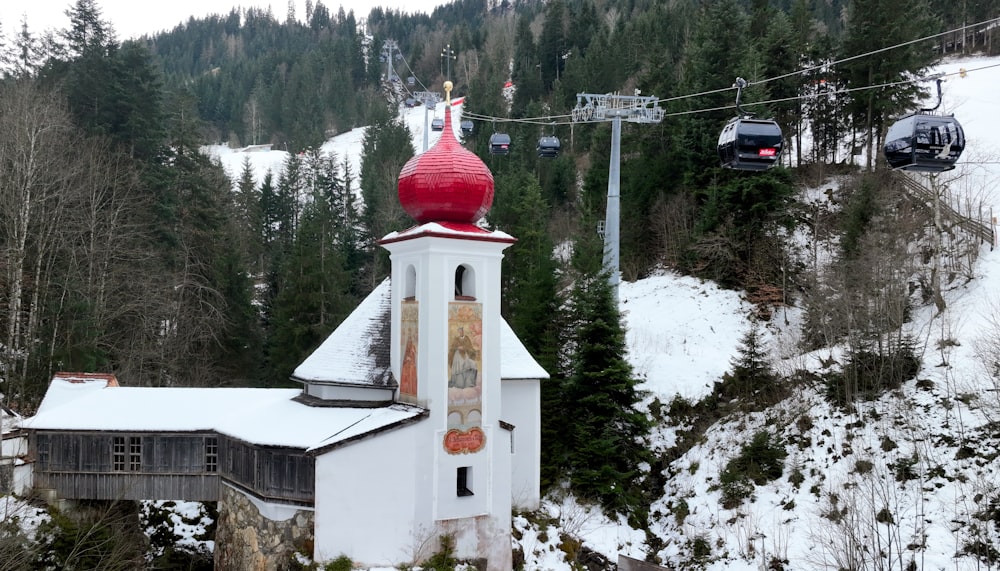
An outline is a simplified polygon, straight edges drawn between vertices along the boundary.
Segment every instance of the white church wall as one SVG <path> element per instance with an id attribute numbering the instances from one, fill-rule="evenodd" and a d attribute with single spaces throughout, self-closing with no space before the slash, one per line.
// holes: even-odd
<path id="1" fill-rule="evenodd" d="M 419 434 L 428 432 L 421 428 L 424 422 L 381 433 L 377 437 L 334 449 L 316 458 L 315 542 L 314 559 L 318 562 L 325 562 L 347 554 L 355 563 L 371 566 L 393 566 L 413 561 L 422 541 L 426 539 L 418 536 L 421 525 L 414 508 L 421 503 L 417 496 L 421 487 L 428 490 L 427 479 L 417 470 L 419 449 L 414 444 Z"/>
<path id="2" fill-rule="evenodd" d="M 494 465 L 493 458 L 494 448 L 498 445 L 496 432 L 492 426 L 483 426 L 486 437 L 486 445 L 480 452 L 469 454 L 449 454 L 441 445 L 435 448 L 435 508 L 434 519 L 441 520 L 474 517 L 490 513 L 493 490 L 502 485 L 498 467 Z M 460 495 L 458 488 L 458 469 L 466 469 L 466 485 L 467 495 Z M 444 439 L 445 431 L 440 429 L 435 436 L 435 441 L 440 442 Z"/>
<path id="3" fill-rule="evenodd" d="M 502 382 L 502 412 L 501 419 L 515 427 L 512 434 L 512 466 L 511 489 L 513 506 L 518 509 L 535 510 L 540 507 L 540 452 L 541 448 L 540 427 L 540 381 L 536 380 L 507 379 Z"/>

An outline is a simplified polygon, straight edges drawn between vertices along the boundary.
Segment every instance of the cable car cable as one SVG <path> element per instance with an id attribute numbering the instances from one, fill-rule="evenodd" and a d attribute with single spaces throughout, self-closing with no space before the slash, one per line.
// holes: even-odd
<path id="1" fill-rule="evenodd" d="M 988 20 L 932 35 L 886 47 L 823 64 L 818 64 L 812 67 L 755 82 L 753 84 L 761 84 L 782 79 L 796 75 L 803 74 L 819 69 L 833 66 L 859 58 L 877 54 L 894 49 L 925 41 L 946 35 L 954 33 L 967 28 L 973 28 L 987 24 L 1000 22 L 1000 18 L 992 18 Z"/>
<path id="2" fill-rule="evenodd" d="M 764 105 L 829 96 L 833 94 L 842 94 L 920 82 L 929 80 L 929 75 L 911 79 L 865 86 L 837 89 L 831 92 L 807 94 L 748 103 L 743 105 Z M 601 120 L 569 121 L 552 122 L 552 119 L 563 119 L 573 115 L 554 115 L 520 119 L 496 117 L 480 114 L 464 110 L 463 117 L 476 120 L 498 122 L 511 122 L 528 124 L 547 125 L 589 124 L 606 123 L 611 120 L 605 119 Z M 727 105 L 705 108 L 665 113 L 664 117 L 671 117 L 734 109 L 736 105 Z M 1000 66 L 999 63 L 944 74 L 940 77 L 948 77 L 980 71 Z M 727 88 L 719 91 L 727 91 L 733 88 Z M 666 99 L 661 99 L 657 101 L 666 101 Z"/>
<path id="3" fill-rule="evenodd" d="M 781 75 L 753 82 L 747 82 L 747 87 L 807 73 L 818 69 L 831 67 L 846 62 L 953 33 L 972 27 L 973 28 L 995 22 L 1000 22 L 1000 18 L 992 18 L 987 20 L 936 34 L 878 49 Z M 554 119 L 572 118 L 571 114 L 517 119 L 513 118 L 500 118 L 463 111 L 463 115 L 470 119 L 531 124 L 549 124 Z M 722 88 L 685 95 L 655 99 L 654 105 L 674 101 L 731 91 L 736 86 Z M 925 80 L 925 78 L 914 78 L 916 79 L 885 83 L 877 85 L 838 89 L 832 93 L 844 93 L 914 83 Z M 826 94 L 807 94 L 797 96 L 750 103 L 747 105 L 761 105 L 813 98 Z M 732 109 L 732 106 L 716 107 L 668 113 L 664 117 L 686 115 Z M 554 124 L 570 124 L 605 123 L 609 120 L 588 120 L 584 121 L 561 121 Z M 967 73 L 992 68 L 1000 63 L 964 71 Z M 412 72 L 406 60 L 402 59 L 408 70 Z M 960 71 L 943 76 L 958 75 Z"/>

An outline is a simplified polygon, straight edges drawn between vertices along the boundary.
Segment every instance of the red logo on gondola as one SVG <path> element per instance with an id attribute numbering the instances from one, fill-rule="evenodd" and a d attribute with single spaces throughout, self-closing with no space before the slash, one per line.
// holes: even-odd
<path id="1" fill-rule="evenodd" d="M 455 429 L 448 430 L 444 437 L 444 446 L 447 452 L 451 454 L 473 453 L 482 449 L 485 443 L 485 435 L 481 429 L 476 426 L 466 431 Z"/>
<path id="2" fill-rule="evenodd" d="M 760 148 L 759 151 L 759 156 L 764 157 L 772 157 L 776 155 L 776 148 Z"/>

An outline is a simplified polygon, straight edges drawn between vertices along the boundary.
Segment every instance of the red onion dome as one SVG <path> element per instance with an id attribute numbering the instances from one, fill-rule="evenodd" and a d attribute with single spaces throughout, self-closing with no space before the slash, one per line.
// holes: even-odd
<path id="1" fill-rule="evenodd" d="M 494 180 L 491 172 L 478 156 L 464 148 L 456 139 L 452 130 L 450 97 L 447 97 L 445 108 L 444 129 L 438 142 L 424 153 L 413 157 L 403 166 L 398 179 L 398 194 L 400 202 L 405 211 L 420 224 L 435 222 L 475 223 L 485 216 L 491 207 L 494 195 Z M 452 82 L 445 82 L 445 92 L 450 92 Z"/>

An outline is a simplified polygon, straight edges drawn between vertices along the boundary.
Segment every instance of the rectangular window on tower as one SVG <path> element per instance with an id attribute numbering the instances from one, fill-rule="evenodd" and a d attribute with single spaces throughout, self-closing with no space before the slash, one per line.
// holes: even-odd
<path id="1" fill-rule="evenodd" d="M 472 489 L 472 467 L 459 467 L 457 471 L 457 487 L 456 485 L 457 495 L 460 497 L 470 496 L 474 495 Z"/>

